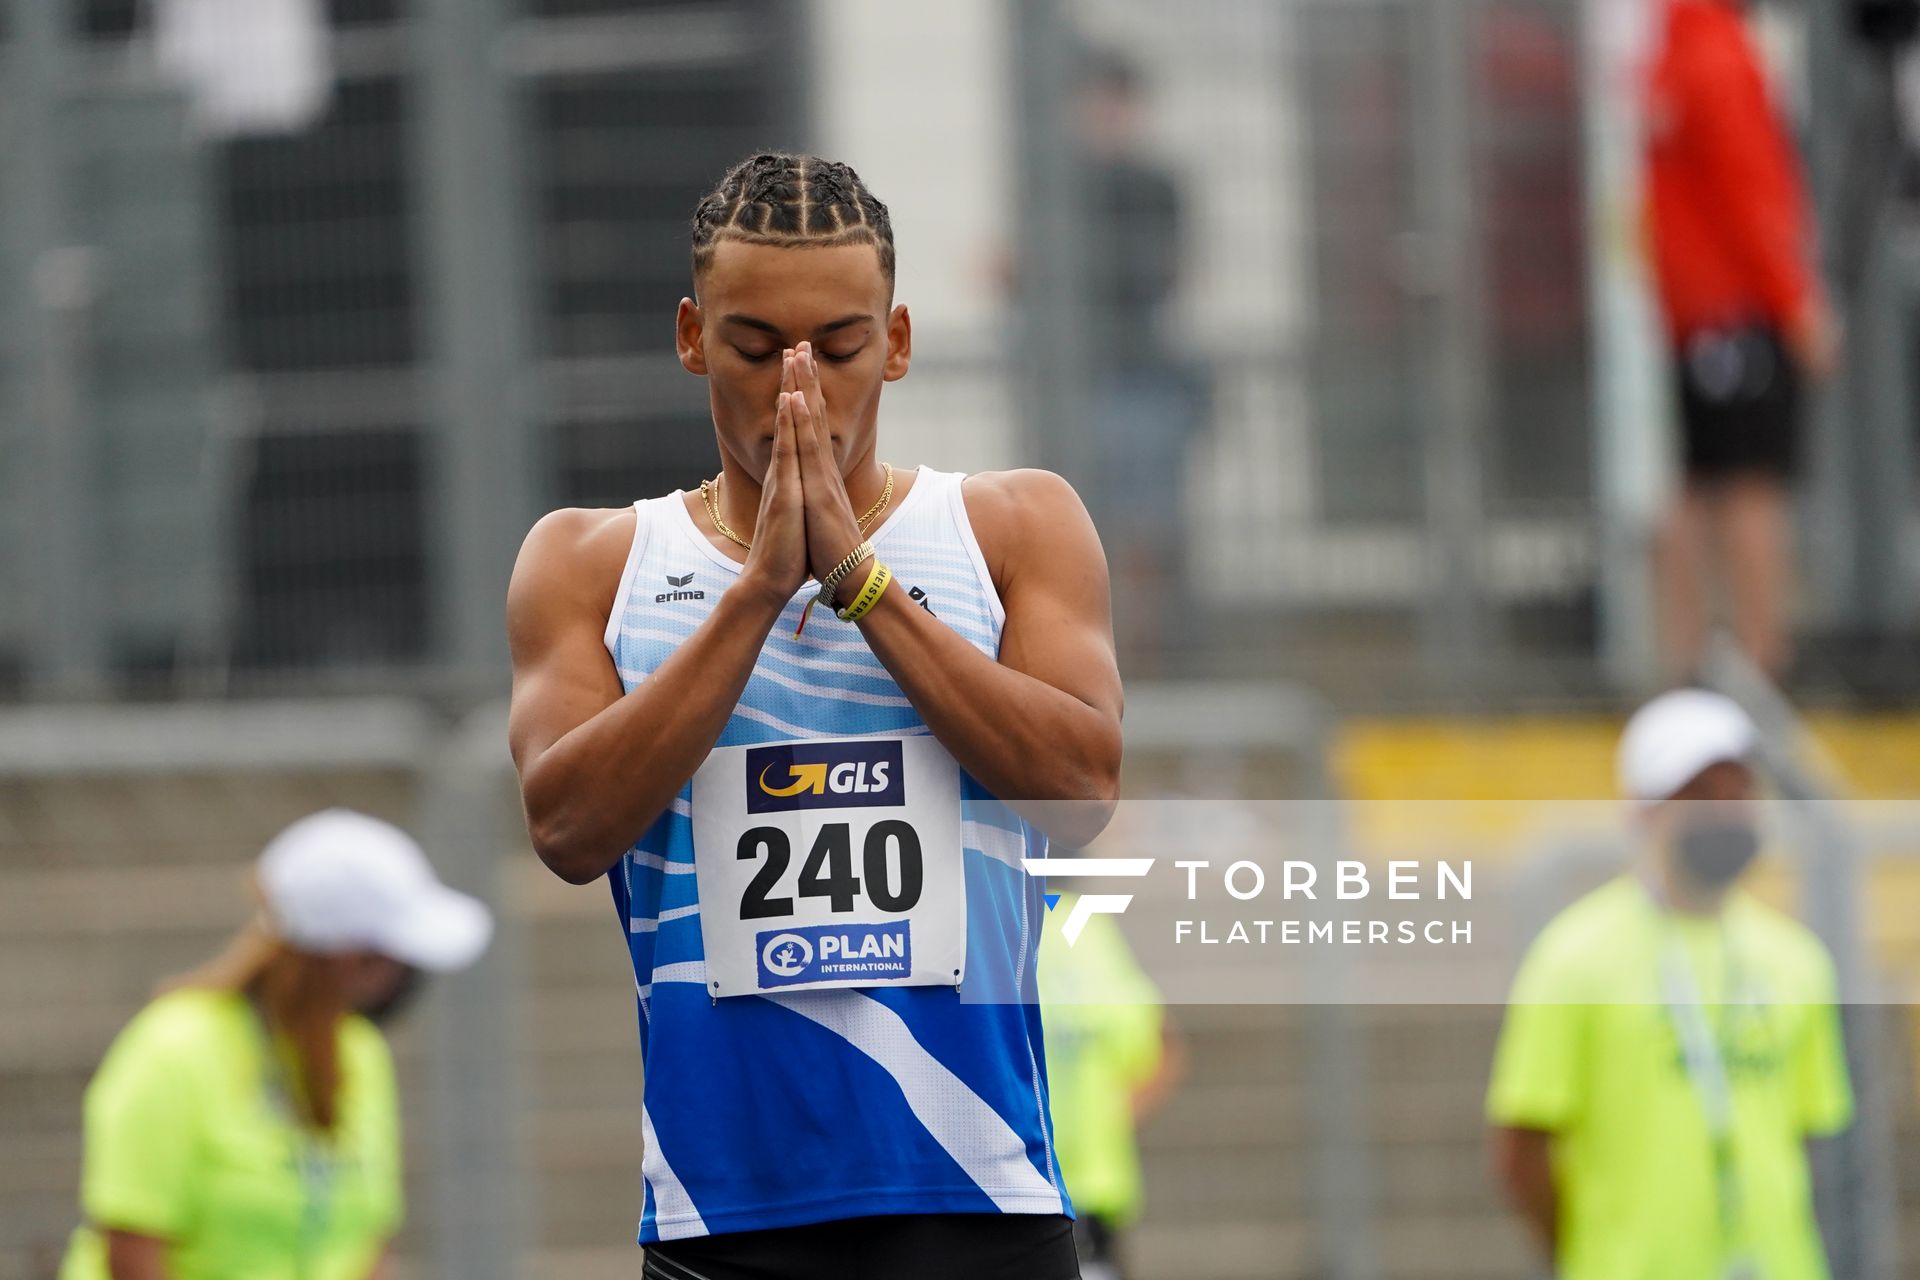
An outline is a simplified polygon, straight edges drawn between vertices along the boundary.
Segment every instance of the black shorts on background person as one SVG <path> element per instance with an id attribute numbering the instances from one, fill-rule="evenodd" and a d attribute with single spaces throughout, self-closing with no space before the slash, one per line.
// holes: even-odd
<path id="1" fill-rule="evenodd" d="M 1768 327 L 1755 326 L 1729 330 L 1709 330 L 1695 334 L 1675 356 L 1680 399 L 1683 465 L 1690 480 L 1717 480 L 1740 474 L 1760 474 L 1784 481 L 1792 480 L 1800 464 L 1799 414 L 1802 400 L 1799 374 L 1778 335 Z"/>

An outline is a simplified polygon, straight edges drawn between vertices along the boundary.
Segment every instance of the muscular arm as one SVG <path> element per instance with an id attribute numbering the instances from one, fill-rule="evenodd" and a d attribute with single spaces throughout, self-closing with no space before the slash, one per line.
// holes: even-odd
<path id="1" fill-rule="evenodd" d="M 686 641 L 641 684 L 627 694 L 604 644 L 604 632 L 633 532 L 631 515 L 562 510 L 543 519 L 527 537 L 508 589 L 508 628 L 514 671 L 509 737 L 533 845 L 547 867 L 571 883 L 586 883 L 606 873 L 667 806 L 709 753 L 740 699 L 767 634 L 806 572 L 806 533 L 793 414 L 783 393 L 775 419 L 776 432 L 752 549 L 736 583 Z"/>
<path id="2" fill-rule="evenodd" d="M 963 490 L 969 514 L 1007 613 L 997 662 L 912 602 L 905 591 L 889 590 L 860 624 L 870 646 L 941 743 L 976 780 L 1062 842 L 1082 845 L 1103 829 L 1117 800 L 1121 745 L 1122 692 L 1113 649 L 1106 565 L 1092 524 L 1074 491 L 1057 476 L 1037 470 L 973 476 Z"/>
<path id="3" fill-rule="evenodd" d="M 115 1230 L 104 1232 L 108 1257 L 108 1270 L 111 1280 L 168 1280 L 169 1273 L 165 1261 L 167 1242 L 156 1237 Z"/>
<path id="4" fill-rule="evenodd" d="M 1494 1127 L 1490 1133 L 1490 1154 L 1496 1178 L 1513 1206 L 1550 1259 L 1556 1255 L 1558 1199 L 1551 1166 L 1551 1134 L 1542 1130 L 1512 1127 Z"/>
<path id="5" fill-rule="evenodd" d="M 666 808 L 712 747 L 743 691 L 761 647 L 784 602 L 743 582 L 727 592 L 693 635 L 632 693 L 626 693 L 602 638 L 633 528 L 630 514 L 567 510 L 547 515 L 529 534 L 516 565 L 508 594 L 508 629 L 514 669 L 509 738 L 519 775 L 530 838 L 542 861 L 563 879 L 580 885 L 603 875 Z"/>

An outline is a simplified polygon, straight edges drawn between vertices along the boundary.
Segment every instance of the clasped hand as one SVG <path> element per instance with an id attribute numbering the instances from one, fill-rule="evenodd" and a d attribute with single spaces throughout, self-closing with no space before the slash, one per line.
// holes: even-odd
<path id="1" fill-rule="evenodd" d="M 772 454 L 763 486 L 753 542 L 746 561 L 747 573 L 762 575 L 780 598 L 789 598 L 811 577 L 818 580 L 840 563 L 863 538 L 834 453 L 827 406 L 820 384 L 818 365 L 810 343 L 802 342 L 797 348 L 783 351 L 781 386 L 777 399 Z"/>

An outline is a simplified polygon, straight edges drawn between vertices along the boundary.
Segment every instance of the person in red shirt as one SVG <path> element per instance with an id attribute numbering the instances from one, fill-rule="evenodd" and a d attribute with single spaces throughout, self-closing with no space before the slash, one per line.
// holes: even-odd
<path id="1" fill-rule="evenodd" d="M 1678 376 L 1685 483 L 1660 532 L 1656 558 L 1663 646 L 1677 676 L 1689 676 L 1698 662 L 1707 627 L 1708 576 L 1716 558 L 1729 593 L 1734 635 L 1753 662 L 1772 676 L 1785 669 L 1790 653 L 1785 617 L 1791 573 L 1786 488 L 1797 467 L 1800 388 L 1830 371 L 1838 350 L 1834 322 L 1815 270 L 1812 220 L 1796 150 L 1772 96 L 1738 0 L 1666 0 L 1660 43 L 1650 66 L 1646 166 L 1652 258 Z"/>

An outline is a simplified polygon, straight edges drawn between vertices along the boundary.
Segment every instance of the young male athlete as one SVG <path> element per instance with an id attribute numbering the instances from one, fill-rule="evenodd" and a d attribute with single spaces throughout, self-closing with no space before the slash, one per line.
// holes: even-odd
<path id="1" fill-rule="evenodd" d="M 615 511 L 556 511 L 529 533 L 509 590 L 515 681 L 510 731 L 532 842 L 547 866 L 574 884 L 608 877 L 636 970 L 644 1075 L 644 1202 L 639 1231 L 649 1277 L 890 1277 L 1049 1280 L 1077 1275 L 1068 1201 L 1053 1157 L 1042 1041 L 1032 982 L 1039 931 L 1039 889 L 1020 867 L 1051 835 L 1082 842 L 1102 825 L 1117 796 L 1121 705 L 1102 548 L 1079 499 L 1059 477 L 1033 470 L 962 476 L 889 467 L 876 456 L 880 391 L 910 367 L 910 314 L 893 300 L 894 246 L 887 209 L 845 164 L 767 153 L 740 163 L 696 209 L 693 234 L 694 298 L 680 301 L 676 342 L 683 367 L 708 380 L 720 467 L 716 480 Z"/>

